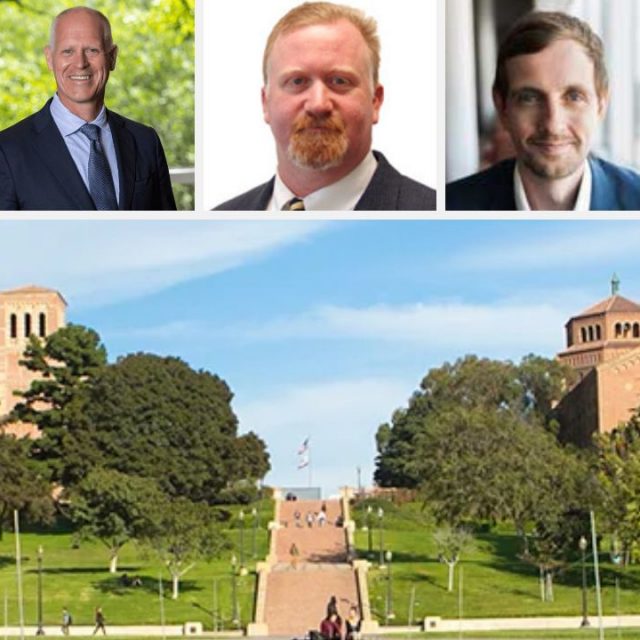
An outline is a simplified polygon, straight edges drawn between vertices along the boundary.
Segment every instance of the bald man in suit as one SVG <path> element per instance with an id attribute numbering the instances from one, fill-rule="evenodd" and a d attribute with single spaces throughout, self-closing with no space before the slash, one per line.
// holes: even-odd
<path id="1" fill-rule="evenodd" d="M 153 129 L 107 110 L 104 104 L 105 91 L 109 76 L 116 66 L 117 46 L 113 43 L 108 19 L 98 11 L 81 6 L 63 11 L 53 20 L 49 44 L 45 48 L 47 63 L 56 80 L 57 92 L 41 110 L 0 133 L 0 210 L 175 210 L 176 206 L 170 182 L 168 167 L 160 139 Z"/>

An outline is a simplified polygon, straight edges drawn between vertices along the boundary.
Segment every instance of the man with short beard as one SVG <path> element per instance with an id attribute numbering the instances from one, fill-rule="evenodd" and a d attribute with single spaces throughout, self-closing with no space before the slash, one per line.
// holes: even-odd
<path id="1" fill-rule="evenodd" d="M 267 41 L 263 59 L 263 77 L 262 102 L 264 118 L 271 128 L 276 142 L 277 173 L 270 181 L 215 208 L 221 210 L 301 211 L 306 210 L 434 210 L 436 205 L 435 191 L 402 175 L 393 168 L 382 154 L 372 150 L 372 127 L 378 120 L 385 92 L 378 80 L 380 48 L 375 21 L 354 8 L 325 2 L 309 2 L 292 9 L 276 24 Z"/>
<path id="2" fill-rule="evenodd" d="M 515 23 L 500 46 L 493 89 L 493 98 L 501 124 L 509 134 L 515 149 L 515 159 L 506 160 L 484 171 L 448 184 L 446 197 L 448 210 L 576 210 L 636 210 L 640 208 L 640 176 L 632 170 L 614 165 L 590 154 L 591 140 L 606 112 L 609 97 L 608 82 L 602 42 L 585 22 L 561 12 L 531 12 Z"/>

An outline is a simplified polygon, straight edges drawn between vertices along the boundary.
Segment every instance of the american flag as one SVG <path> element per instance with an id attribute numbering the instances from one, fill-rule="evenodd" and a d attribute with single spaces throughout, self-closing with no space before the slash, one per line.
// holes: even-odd
<path id="1" fill-rule="evenodd" d="M 307 437 L 302 444 L 298 451 L 298 458 L 299 456 L 298 465 L 298 469 L 301 469 L 309 465 L 309 438 Z"/>

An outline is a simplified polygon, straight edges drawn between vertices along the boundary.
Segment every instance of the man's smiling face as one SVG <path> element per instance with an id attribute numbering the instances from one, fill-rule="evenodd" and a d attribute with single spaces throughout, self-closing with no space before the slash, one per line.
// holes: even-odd
<path id="1" fill-rule="evenodd" d="M 104 102 L 104 94 L 110 71 L 115 67 L 117 47 L 109 42 L 105 42 L 104 25 L 98 16 L 81 8 L 62 15 L 57 21 L 52 43 L 45 48 L 45 54 L 48 66 L 55 76 L 59 98 L 68 109 L 80 117 L 85 117 L 88 107 L 97 114 Z"/>
<path id="2" fill-rule="evenodd" d="M 494 92 L 494 99 L 502 123 L 509 133 L 516 149 L 517 157 L 523 167 L 539 177 L 550 179 L 564 178 L 580 170 L 590 149 L 592 137 L 606 110 L 607 96 L 599 96 L 595 88 L 594 64 L 580 44 L 572 39 L 558 39 L 537 53 L 519 55 L 507 60 L 505 67 L 508 79 L 508 92 L 505 98 Z"/>

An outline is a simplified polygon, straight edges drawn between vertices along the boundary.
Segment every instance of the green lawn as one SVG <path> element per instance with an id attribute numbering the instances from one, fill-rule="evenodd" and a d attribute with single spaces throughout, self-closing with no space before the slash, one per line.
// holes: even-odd
<path id="1" fill-rule="evenodd" d="M 85 543 L 75 549 L 69 532 L 27 533 L 21 535 L 22 547 L 25 620 L 28 625 L 36 624 L 37 546 L 44 547 L 43 595 L 45 625 L 58 625 L 62 607 L 69 606 L 76 625 L 92 624 L 94 607 L 103 606 L 108 625 L 160 624 L 158 581 L 161 572 L 165 591 L 164 607 L 166 624 L 180 624 L 186 621 L 201 621 L 207 630 L 212 630 L 214 612 L 218 611 L 219 629 L 234 629 L 230 553 L 211 563 L 199 562 L 182 580 L 179 600 L 171 601 L 169 576 L 153 555 L 133 545 L 127 545 L 121 553 L 118 576 L 109 575 L 107 551 L 98 543 Z M 536 569 L 518 560 L 519 543 L 511 530 L 499 528 L 476 536 L 475 548 L 464 556 L 460 565 L 463 572 L 462 617 L 493 617 L 579 615 L 581 604 L 581 576 L 579 563 L 570 564 L 555 580 L 555 601 L 545 603 L 540 600 Z M 454 593 L 447 593 L 447 567 L 438 562 L 431 534 L 432 526 L 416 504 L 399 507 L 385 503 L 383 548 L 393 551 L 391 575 L 393 624 L 404 625 L 409 622 L 411 595 L 414 602 L 411 622 L 417 625 L 426 615 L 457 619 L 459 614 L 458 571 Z M 619 607 L 616 607 L 615 572 L 606 554 L 600 554 L 604 614 L 640 613 L 640 567 L 633 565 L 620 576 Z M 0 624 L 4 624 L 4 597 L 8 604 L 8 625 L 18 624 L 14 536 L 6 532 L 0 543 Z M 378 569 L 379 531 L 376 524 L 372 537 L 374 565 L 369 575 L 371 605 L 374 613 L 383 623 L 388 585 L 388 569 Z M 242 627 L 251 621 L 256 575 L 251 571 L 238 579 L 238 598 Z M 469 633 L 463 637 L 558 638 L 594 639 L 597 635 L 593 628 L 565 635 L 558 632 L 548 635 L 508 633 L 504 635 Z M 267 554 L 268 534 L 265 525 L 271 517 L 272 503 L 263 501 L 256 545 L 257 560 Z M 245 519 L 244 547 L 247 566 L 254 569 L 251 517 Z M 368 533 L 360 528 L 365 521 L 360 514 L 355 541 L 360 558 L 368 556 Z M 589 614 L 594 625 L 596 610 L 592 568 L 589 564 Z M 123 587 L 118 577 L 124 573 L 141 576 L 142 587 Z M 229 533 L 238 553 L 239 531 L 233 528 Z M 640 630 L 634 630 L 620 638 L 640 637 Z M 618 638 L 617 630 L 607 630 L 607 638 Z M 427 633 L 427 637 L 460 637 L 457 633 L 448 636 Z"/>
<path id="2" fill-rule="evenodd" d="M 199 562 L 182 578 L 179 599 L 172 601 L 170 577 L 153 554 L 131 544 L 125 545 L 119 558 L 118 575 L 108 573 L 108 552 L 100 543 L 84 543 L 78 548 L 73 548 L 71 535 L 67 532 L 21 533 L 25 623 L 33 626 L 37 621 L 37 549 L 40 544 L 43 548 L 43 615 L 45 625 L 59 624 L 62 606 L 67 606 L 72 613 L 74 625 L 92 624 L 94 607 L 102 605 L 108 625 L 141 624 L 160 624 L 159 575 L 163 579 L 165 620 L 167 624 L 178 624 L 188 621 L 201 621 L 207 630 L 212 630 L 214 614 L 217 608 L 220 629 L 232 629 L 233 608 L 232 603 L 231 552 L 211 563 Z M 17 625 L 19 620 L 15 558 L 15 536 L 6 532 L 0 542 L 0 625 L 4 625 L 4 598 L 8 605 L 8 625 Z M 256 577 L 254 572 L 252 519 L 249 515 L 245 520 L 244 544 L 246 564 L 250 571 L 247 575 L 238 578 L 238 603 L 242 626 L 251 620 Z M 264 559 L 268 548 L 267 521 L 272 518 L 272 502 L 264 501 L 261 511 L 261 528 L 257 530 L 256 543 L 257 560 Z M 140 575 L 143 583 L 140 587 L 122 587 L 120 575 Z M 239 547 L 239 530 L 231 530 L 228 536 Z M 229 508 L 237 513 L 238 508 Z"/>
<path id="3" fill-rule="evenodd" d="M 518 560 L 520 544 L 514 533 L 506 528 L 498 528 L 493 531 L 477 535 L 475 548 L 462 556 L 463 587 L 462 602 L 464 617 L 506 617 L 579 615 L 581 610 L 581 567 L 578 559 L 561 571 L 554 582 L 554 602 L 541 602 L 537 569 Z M 387 502 L 383 524 L 383 548 L 392 550 L 392 610 L 395 614 L 394 625 L 409 623 L 411 592 L 415 592 L 413 618 L 414 624 L 428 616 L 458 618 L 458 570 L 453 594 L 447 591 L 447 566 L 438 562 L 436 549 L 431 536 L 432 526 L 417 504 L 406 504 L 401 509 Z M 375 518 L 372 538 L 374 563 L 369 580 L 372 611 L 383 621 L 388 589 L 388 571 L 378 569 L 379 547 L 379 529 Z M 620 574 L 619 613 L 640 613 L 640 567 L 635 565 Z M 604 615 L 617 614 L 615 580 L 616 574 L 607 554 L 600 554 L 601 578 Z M 589 614 L 594 616 L 596 609 L 593 567 L 588 565 L 588 598 Z M 368 533 L 359 527 L 356 534 L 356 547 L 360 557 L 368 557 Z M 359 525 L 366 524 L 366 517 L 358 514 Z"/>

